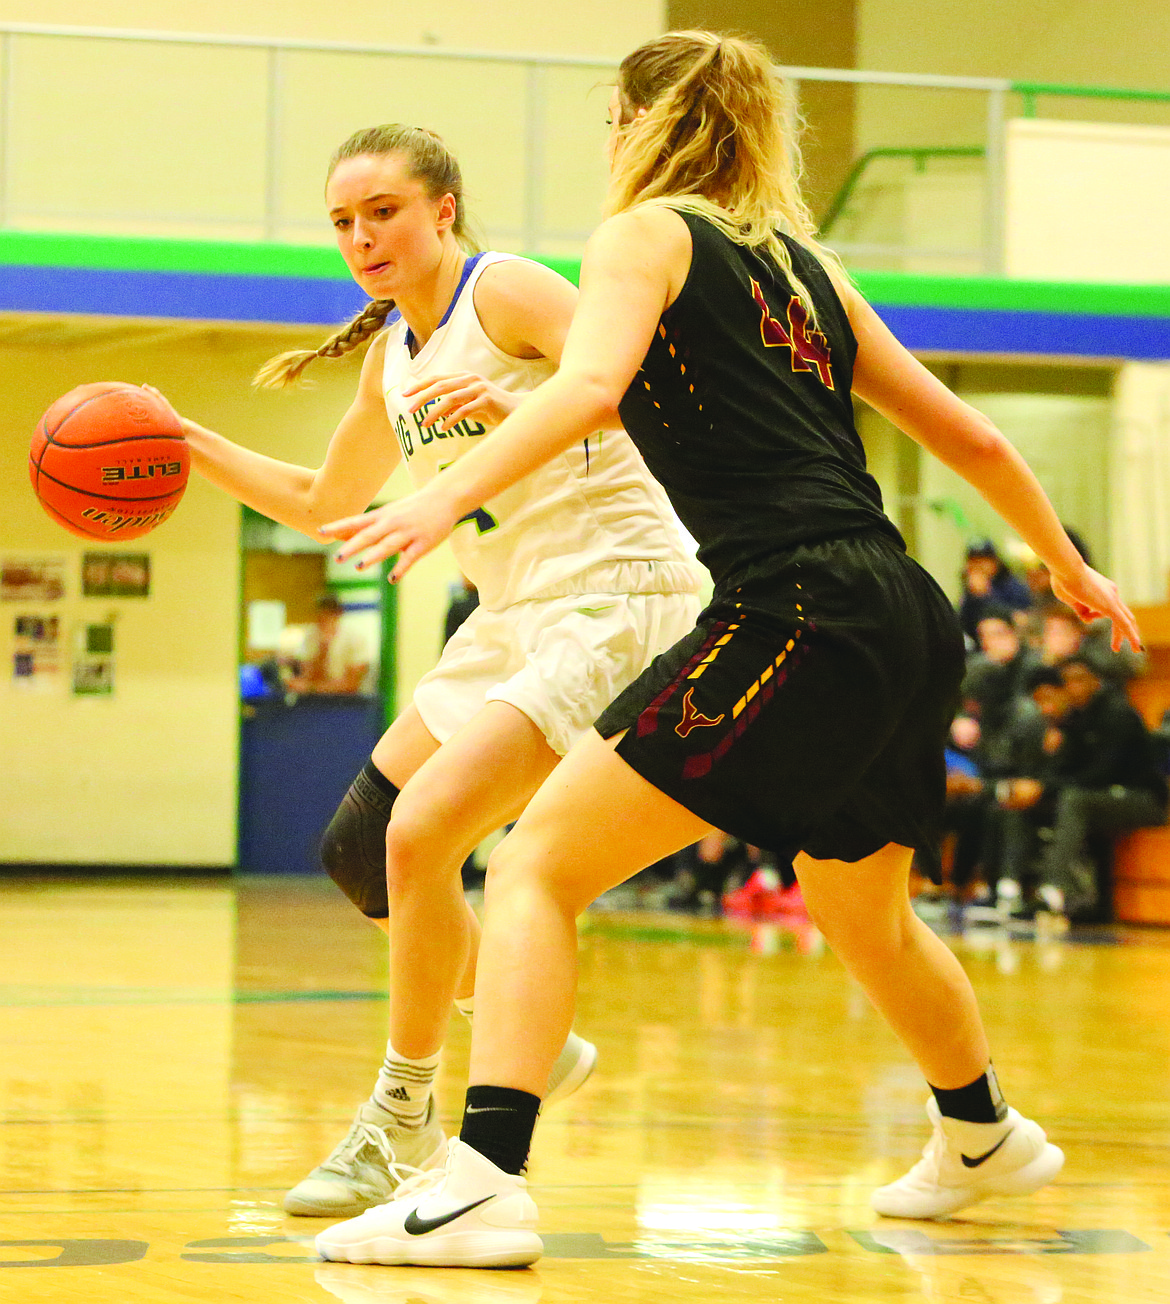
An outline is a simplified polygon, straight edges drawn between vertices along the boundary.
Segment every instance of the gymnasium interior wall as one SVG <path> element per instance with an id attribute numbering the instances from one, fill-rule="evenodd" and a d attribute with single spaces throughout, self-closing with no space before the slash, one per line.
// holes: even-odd
<path id="1" fill-rule="evenodd" d="M 999 78 L 1021 81 L 1158 90 L 1167 88 L 1165 51 L 1170 41 L 1170 7 L 1161 0 L 1074 0 L 1038 0 L 1022 5 L 1011 0 L 952 0 L 927 12 L 909 0 L 857 0 L 856 66 L 868 70 Z M 983 167 L 977 159 L 935 159 L 920 171 L 904 160 L 881 160 L 868 171 L 859 198 L 865 221 L 857 229 L 837 231 L 837 240 L 896 241 L 953 249 L 977 248 L 982 238 Z M 987 95 L 973 91 L 867 86 L 858 88 L 855 111 L 855 149 L 858 156 L 878 147 L 982 146 L 986 139 Z M 1035 109 L 1041 119 L 1170 125 L 1170 104 L 1041 96 Z M 934 258 L 902 266 L 909 271 L 967 274 L 980 271 L 978 258 Z M 1008 100 L 1008 116 L 1022 114 L 1022 100 L 1012 95 Z"/>
<path id="2" fill-rule="evenodd" d="M 432 0 L 423 6 L 411 0 L 385 0 L 375 5 L 329 5 L 316 0 L 254 0 L 243 6 L 236 0 L 104 0 L 99 11 L 90 0 L 5 0 L 3 21 L 28 23 L 266 37 L 373 45 L 445 45 L 457 48 L 571 54 L 599 54 L 618 58 L 634 45 L 664 28 L 663 0 L 592 0 L 588 6 L 570 6 L 542 0 L 508 0 L 508 4 L 486 4 L 478 0 Z M 457 85 L 447 91 L 457 95 Z"/>
<path id="3" fill-rule="evenodd" d="M 107 335 L 32 330 L 0 339 L 0 551 L 5 557 L 60 556 L 66 561 L 67 597 L 59 605 L 69 640 L 78 624 L 116 615 L 116 693 L 110 698 L 74 698 L 65 690 L 18 692 L 7 677 L 0 685 L 0 861 L 32 863 L 230 865 L 235 861 L 238 699 L 239 508 L 195 476 L 176 518 L 140 546 L 152 556 L 152 591 L 149 599 L 79 597 L 80 559 L 87 545 L 53 525 L 30 497 L 25 466 L 30 433 L 46 404 L 77 383 L 103 377 L 153 382 L 190 416 L 282 459 L 317 466 L 327 437 L 352 397 L 356 368 L 323 366 L 316 388 L 294 396 L 254 395 L 247 383 L 258 362 L 291 342 L 317 342 L 322 334 L 159 325 L 144 331 L 112 324 Z M 201 50 L 121 49 L 108 66 L 95 65 L 95 45 L 80 41 L 25 47 L 12 93 L 27 109 L 14 125 L 13 155 L 27 164 L 9 219 L 27 228 L 239 239 L 256 234 L 263 55 L 229 52 L 221 81 L 208 85 Z M 301 1 L 175 3 L 115 2 L 102 6 L 100 26 L 341 41 L 598 54 L 614 58 L 664 26 L 658 0 L 603 0 L 583 11 L 523 0 L 505 7 L 445 0 L 424 9 L 403 3 L 340 10 Z M 486 225 L 516 222 L 516 164 L 522 138 L 516 117 L 519 86 L 509 98 L 484 84 L 481 69 L 451 63 L 428 78 L 373 76 L 360 60 L 309 60 L 291 69 L 306 91 L 298 116 L 286 123 L 286 239 L 329 240 L 319 209 L 324 162 L 336 142 L 360 125 L 421 114 L 463 151 L 462 134 L 501 166 L 469 179 L 469 198 Z M 435 661 L 454 564 L 445 548 L 418 566 L 399 591 L 398 701 L 408 701 L 415 682 Z M 136 152 L 117 172 L 72 168 L 64 185 L 55 144 L 134 120 Z M 583 125 L 593 166 L 585 184 L 600 185 L 605 91 L 573 74 L 549 86 L 551 109 L 576 117 L 587 94 L 596 99 L 596 120 Z M 93 6 L 79 0 L 30 4 L 6 4 L 6 21 L 89 26 L 96 22 Z M 98 76 L 115 88 L 104 125 L 58 90 Z M 193 139 L 196 119 L 177 106 L 203 99 L 224 103 L 223 129 L 211 142 Z M 11 675 L 16 604 L 4 604 L 0 654 Z M 194 149 L 215 152 L 215 186 L 204 185 L 192 162 Z M 554 169 L 545 196 L 554 209 L 566 191 Z M 566 130 L 561 143 L 582 155 L 581 143 Z M 193 217 L 176 226 L 176 211 Z"/>
<path id="4" fill-rule="evenodd" d="M 3 558 L 60 557 L 65 561 L 66 599 L 52 604 L 5 602 L 0 609 L 0 773 L 0 862 L 227 865 L 235 862 L 238 701 L 236 685 L 240 583 L 240 510 L 236 503 L 194 474 L 180 508 L 166 526 L 139 542 L 118 546 L 90 545 L 60 529 L 40 510 L 29 491 L 26 464 L 29 437 L 41 412 L 55 397 L 78 383 L 101 378 L 152 382 L 165 392 L 181 412 L 262 452 L 305 465 L 317 466 L 329 434 L 351 399 L 358 369 L 350 362 L 320 365 L 316 387 L 289 394 L 255 393 L 248 382 L 257 365 L 276 350 L 317 340 L 320 333 L 108 323 L 103 330 L 66 323 L 27 330 L 24 344 L 8 339 L 0 348 L 0 551 Z M 436 658 L 453 561 L 442 550 L 401 587 L 398 618 L 405 642 L 399 659 L 400 701 Z M 43 691 L 16 688 L 11 678 L 15 617 L 25 612 L 60 615 L 64 661 L 60 678 Z M 115 626 L 115 693 L 109 697 L 74 697 L 68 688 L 71 641 L 82 622 L 103 622 L 112 614 Z M 146 551 L 151 561 L 151 593 L 147 598 L 81 597 L 79 575 L 84 551 Z"/>
<path id="5" fill-rule="evenodd" d="M 706 27 L 715 30 L 749 33 L 764 42 L 775 61 L 789 65 L 849 68 L 857 67 L 856 34 L 861 0 L 828 0 L 812 6 L 800 0 L 668 0 L 666 20 L 670 28 Z M 823 212 L 848 173 L 853 161 L 856 89 L 848 84 L 806 82 L 801 87 L 802 111 L 817 128 L 806 137 L 804 149 L 806 197 L 814 214 Z"/>
<path id="6" fill-rule="evenodd" d="M 295 338 L 316 343 L 320 334 L 189 325 L 0 336 L 0 553 L 64 556 L 70 589 L 61 609 L 69 626 L 116 612 L 118 693 L 108 700 L 18 692 L 0 682 L 0 862 L 227 865 L 235 856 L 239 559 L 239 509 L 195 476 L 177 517 L 140 547 L 151 554 L 154 577 L 150 600 L 80 598 L 76 578 L 85 544 L 54 527 L 31 500 L 24 468 L 28 438 L 42 408 L 72 385 L 99 377 L 152 381 L 194 418 L 282 459 L 313 465 L 352 393 L 356 369 L 321 367 L 318 387 L 295 396 L 255 395 L 246 384 L 257 363 Z M 707 23 L 756 30 L 783 60 L 907 71 L 1000 75 L 1139 86 L 1162 85 L 1168 13 L 1163 0 L 1010 6 L 1003 0 L 955 0 L 928 21 L 906 0 L 836 0 L 828 6 L 603 0 L 580 9 L 522 0 L 504 7 L 440 0 L 424 9 L 398 2 L 337 10 L 299 0 L 266 0 L 246 7 L 220 0 L 189 4 L 111 0 L 100 11 L 101 26 L 396 44 L 442 45 L 618 56 L 668 23 Z M 41 216 L 16 224 L 85 232 L 132 231 L 231 239 L 254 237 L 258 192 L 255 59 L 243 57 L 223 131 L 212 143 L 219 168 L 215 189 L 195 184 L 187 151 L 191 119 L 145 120 L 140 155 L 119 175 L 61 175 L 48 142 L 89 129 L 75 105 L 49 92 L 84 74 L 92 46 L 28 61 L 15 92 L 29 93 L 43 136 L 16 135 L 13 146 L 29 163 L 27 189 L 8 198 Z M 446 64 L 438 86 L 421 76 L 389 86 L 352 64 L 305 61 L 293 69 L 307 93 L 287 127 L 283 240 L 327 240 L 318 212 L 323 157 L 353 127 L 429 109 L 426 120 L 498 167 L 468 169 L 469 196 L 487 225 L 517 227 L 518 91 L 490 99 L 478 74 Z M 815 174 L 839 176 L 852 150 L 901 143 L 967 143 L 981 139 L 982 97 L 866 90 L 829 106 L 809 154 L 815 196 L 835 188 Z M 1055 423 L 1082 423 L 1096 449 L 1109 390 L 1038 379 L 1027 369 L 996 377 L 968 370 L 951 377 L 967 397 L 985 396 L 1020 447 L 1040 451 Z M 559 158 L 577 162 L 578 180 L 553 167 L 543 196 L 549 212 L 566 227 L 579 225 L 584 196 L 597 193 L 605 93 L 591 73 L 550 82 L 550 101 L 563 130 Z M 891 432 L 867 422 L 865 436 L 887 496 L 949 580 L 962 535 L 922 503 L 949 494 Z M 398 702 L 435 660 L 453 563 L 442 551 L 416 568 L 399 593 Z M 198 64 L 150 49 L 110 110 L 112 121 L 135 119 L 143 87 L 159 82 L 196 97 L 223 95 L 222 88 L 202 86 Z M 94 8 L 81 0 L 9 0 L 5 20 L 92 25 Z M 0 664 L 10 673 L 15 603 L 0 607 Z M 1106 121 L 1135 109 L 1093 103 L 1092 116 Z M 193 216 L 180 230 L 171 219 L 177 210 Z"/>

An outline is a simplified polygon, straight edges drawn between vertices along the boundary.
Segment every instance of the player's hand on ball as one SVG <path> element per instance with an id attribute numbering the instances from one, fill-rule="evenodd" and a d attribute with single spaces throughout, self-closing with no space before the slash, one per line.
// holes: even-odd
<path id="1" fill-rule="evenodd" d="M 416 413 L 428 404 L 432 404 L 421 424 L 428 428 L 433 426 L 445 433 L 464 418 L 473 418 L 495 426 L 518 406 L 521 397 L 504 390 L 481 376 L 471 373 L 460 373 L 428 379 L 403 388 L 402 394 L 409 402 L 411 411 Z"/>
<path id="2" fill-rule="evenodd" d="M 139 387 L 149 393 L 173 413 L 186 433 L 188 427 L 194 424 L 180 414 L 161 391 L 149 384 L 143 384 Z"/>
<path id="3" fill-rule="evenodd" d="M 392 583 L 400 580 L 417 560 L 432 550 L 450 534 L 459 518 L 458 511 L 452 508 L 436 483 L 402 499 L 363 514 L 335 521 L 320 527 L 320 533 L 326 537 L 346 540 L 336 555 L 341 562 L 356 557 L 359 570 L 398 553 L 398 560 L 389 578 Z"/>

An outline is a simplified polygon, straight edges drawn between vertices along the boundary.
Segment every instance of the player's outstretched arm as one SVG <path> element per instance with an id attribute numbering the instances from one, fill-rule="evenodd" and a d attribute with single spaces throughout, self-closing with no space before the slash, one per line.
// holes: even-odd
<path id="1" fill-rule="evenodd" d="M 1140 637 L 1135 620 L 1112 581 L 1087 566 L 1069 539 L 1040 484 L 1017 450 L 986 417 L 957 397 L 901 345 L 861 295 L 848 289 L 844 299 L 858 344 L 853 383 L 854 392 L 974 486 L 1046 564 L 1052 573 L 1053 591 L 1086 621 L 1103 615 L 1112 621 L 1114 651 L 1126 640 L 1139 649 Z"/>
<path id="2" fill-rule="evenodd" d="M 690 261 L 690 237 L 683 219 L 663 208 L 645 208 L 616 215 L 601 226 L 590 240 L 582 265 L 580 298 L 562 351 L 559 371 L 536 390 L 485 440 L 415 494 L 365 515 L 331 522 L 322 533 L 347 541 L 337 554 L 342 559 L 358 555 L 364 567 L 396 553 L 400 556 L 391 578 L 397 579 L 448 535 L 458 520 L 591 433 L 616 421 L 618 404 L 645 357 L 660 318 Z"/>
<path id="3" fill-rule="evenodd" d="M 400 460 L 399 444 L 387 415 L 380 385 L 384 346 L 377 338 L 366 353 L 356 398 L 332 435 L 323 465 L 316 470 L 291 464 L 250 450 L 180 416 L 194 469 L 233 497 L 261 513 L 314 538 L 320 525 L 342 513 L 364 510 Z"/>

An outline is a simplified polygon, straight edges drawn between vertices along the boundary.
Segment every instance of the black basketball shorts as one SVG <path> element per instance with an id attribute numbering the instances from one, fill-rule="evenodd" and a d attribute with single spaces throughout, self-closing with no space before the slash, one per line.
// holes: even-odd
<path id="1" fill-rule="evenodd" d="M 625 731 L 616 753 L 649 782 L 713 826 L 786 859 L 802 849 L 816 859 L 859 860 L 892 842 L 917 849 L 922 869 L 936 877 L 945 795 L 944 744 L 958 700 L 965 661 L 961 631 L 949 602 L 933 579 L 884 534 L 869 532 L 795 548 L 776 557 L 767 574 L 717 594 L 691 633 L 661 655 L 604 712 L 594 726 L 605 739 Z"/>

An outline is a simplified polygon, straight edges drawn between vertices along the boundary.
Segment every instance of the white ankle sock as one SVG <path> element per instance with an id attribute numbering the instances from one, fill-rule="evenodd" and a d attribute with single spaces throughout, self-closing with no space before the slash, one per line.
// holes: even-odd
<path id="1" fill-rule="evenodd" d="M 370 1100 L 382 1109 L 394 1114 L 406 1125 L 421 1125 L 426 1115 L 427 1106 L 440 1058 L 438 1053 L 427 1057 L 414 1059 L 400 1055 L 388 1041 L 386 1055 Z"/>

